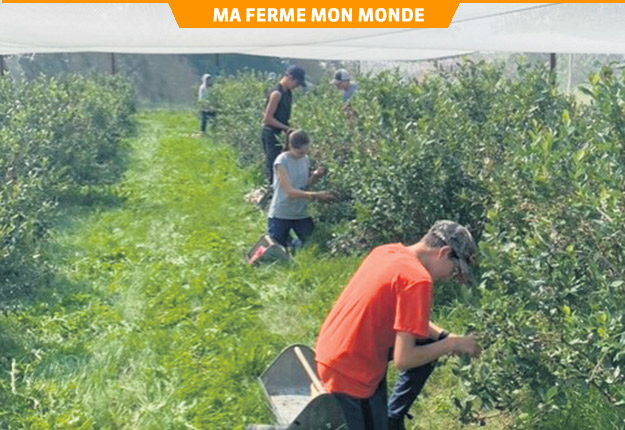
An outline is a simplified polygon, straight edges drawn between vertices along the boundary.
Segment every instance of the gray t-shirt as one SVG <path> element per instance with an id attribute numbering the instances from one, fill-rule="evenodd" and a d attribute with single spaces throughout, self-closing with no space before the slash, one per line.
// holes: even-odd
<path id="1" fill-rule="evenodd" d="M 358 88 L 358 84 L 354 82 L 351 82 L 349 86 L 343 93 L 342 98 L 342 102 L 345 104 L 349 103 L 350 99 Z"/>
<path id="2" fill-rule="evenodd" d="M 280 185 L 278 175 L 274 173 L 273 186 L 273 195 L 268 214 L 269 218 L 294 219 L 303 219 L 309 217 L 307 210 L 307 199 L 303 198 L 292 198 L 288 197 Z M 293 158 L 288 152 L 282 152 L 274 162 L 274 170 L 279 165 L 284 167 L 288 175 L 292 188 L 301 190 L 306 188 L 309 178 L 310 162 L 308 156 L 297 159 Z"/>

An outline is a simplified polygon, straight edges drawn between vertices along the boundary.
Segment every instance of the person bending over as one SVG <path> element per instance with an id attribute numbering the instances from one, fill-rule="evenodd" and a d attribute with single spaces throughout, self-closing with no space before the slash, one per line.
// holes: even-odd
<path id="1" fill-rule="evenodd" d="M 469 231 L 458 223 L 443 220 L 436 222 L 419 242 L 408 246 L 399 243 L 387 244 L 374 248 L 364 260 L 340 295 L 322 326 L 316 344 L 316 362 L 317 372 L 326 392 L 334 394 L 339 400 L 350 430 L 392 430 L 404 428 L 404 418 L 432 370 L 436 359 L 445 355 L 466 353 L 473 357 L 478 356 L 480 350 L 473 336 L 449 335 L 430 321 L 430 311 L 435 281 L 455 279 L 462 283 L 469 282 L 477 248 Z M 388 360 L 393 360 L 395 366 L 400 372 L 389 403 L 387 403 L 386 373 Z"/>
<path id="2" fill-rule="evenodd" d="M 268 230 L 270 237 L 283 246 L 287 247 L 292 245 L 289 240 L 291 230 L 293 229 L 302 244 L 313 233 L 314 223 L 308 213 L 307 205 L 309 200 L 328 201 L 332 199 L 332 194 L 327 191 L 309 191 L 310 187 L 325 174 L 325 169 L 321 167 L 310 173 L 310 161 L 307 155 L 310 147 L 310 140 L 307 134 L 301 130 L 290 131 L 287 137 L 287 148 L 274 160 L 273 194 L 268 215 Z"/>

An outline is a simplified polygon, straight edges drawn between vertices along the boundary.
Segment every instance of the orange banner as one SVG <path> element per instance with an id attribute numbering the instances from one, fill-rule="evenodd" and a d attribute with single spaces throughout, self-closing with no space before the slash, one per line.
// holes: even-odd
<path id="1" fill-rule="evenodd" d="M 180 28 L 448 28 L 460 2 L 427 0 L 416 3 L 408 0 L 395 0 L 387 4 L 368 1 L 356 3 L 351 0 L 344 0 L 339 7 L 336 2 L 318 1 L 311 5 L 294 6 L 293 1 L 277 0 L 263 4 L 258 1 L 246 0 L 238 2 L 221 0 L 210 2 L 195 0 L 170 0 L 168 3 Z M 3 0 L 3 3 L 159 3 L 149 0 L 107 0 L 87 2 L 75 0 Z M 476 1 L 480 3 L 495 3 L 486 1 Z M 522 3 L 532 3 L 530 0 Z M 589 3 L 579 1 L 574 3 Z"/>
<path id="2" fill-rule="evenodd" d="M 184 28 L 213 27 L 232 28 L 408 28 L 444 28 L 448 27 L 459 4 L 451 2 L 429 1 L 419 2 L 399 0 L 384 6 L 362 3 L 352 5 L 348 2 L 341 2 L 341 6 L 337 7 L 337 1 L 316 1 L 314 6 L 293 6 L 294 2 L 281 0 L 268 3 L 248 1 L 235 2 L 222 0 L 208 3 L 199 4 L 194 1 L 183 1 L 169 2 L 179 27 Z"/>
<path id="3" fill-rule="evenodd" d="M 293 1 L 275 0 L 268 2 L 261 2 L 257 0 L 231 1 L 219 0 L 210 2 L 194 0 L 169 0 L 169 4 L 179 28 L 420 28 L 448 28 L 460 2 L 430 0 L 418 2 L 403 0 L 396 0 L 390 4 L 376 3 L 371 1 L 357 2 L 345 0 L 338 7 L 336 1 L 303 2 L 301 6 L 294 5 Z M 132 0 L 109 0 L 88 2 L 73 0 L 1 0 L 5 3 L 165 3 L 156 1 Z"/>

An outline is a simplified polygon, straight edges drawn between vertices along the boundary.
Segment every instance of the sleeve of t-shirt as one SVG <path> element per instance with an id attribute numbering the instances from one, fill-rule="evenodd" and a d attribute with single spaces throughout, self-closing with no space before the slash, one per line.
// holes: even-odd
<path id="1" fill-rule="evenodd" d="M 284 155 L 285 153 L 283 152 L 278 155 L 275 160 L 273 166 L 274 171 L 277 176 L 277 166 L 281 165 L 282 166 L 284 167 L 287 172 L 288 177 L 287 159 Z"/>
<path id="2" fill-rule="evenodd" d="M 280 153 L 276 158 L 274 162 L 274 169 L 279 165 L 281 165 L 287 168 L 287 160 L 283 153 Z"/>
<path id="3" fill-rule="evenodd" d="M 397 294 L 394 329 L 397 332 L 401 331 L 410 333 L 416 336 L 427 337 L 429 330 L 431 299 L 431 283 L 426 281 L 408 283 L 403 287 L 399 288 Z"/>

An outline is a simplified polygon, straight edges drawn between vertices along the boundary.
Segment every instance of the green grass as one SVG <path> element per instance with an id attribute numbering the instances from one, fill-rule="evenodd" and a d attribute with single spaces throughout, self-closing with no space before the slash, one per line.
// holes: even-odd
<path id="1" fill-rule="evenodd" d="M 319 326 L 340 291 L 358 265 L 360 257 L 331 257 L 313 245 L 299 252 L 292 264 L 252 267 L 243 264 L 244 254 L 264 230 L 265 216 L 242 199 L 253 185 L 255 174 L 237 166 L 235 153 L 229 148 L 188 134 L 197 124 L 189 113 L 154 112 L 140 116 L 140 136 L 130 142 L 129 169 L 122 183 L 102 190 L 91 189 L 64 200 L 44 257 L 53 269 L 51 279 L 44 279 L 33 297 L 16 311 L 0 315 L 0 429 L 240 429 L 252 422 L 270 422 L 272 418 L 256 379 L 282 348 L 297 341 L 313 345 Z M 412 429 L 460 429 L 451 396 L 462 388 L 446 365 L 438 369 L 412 412 L 419 418 L 408 427 Z M 486 429 L 504 429 L 505 418 L 487 420 Z"/>

